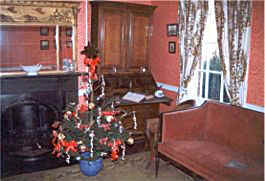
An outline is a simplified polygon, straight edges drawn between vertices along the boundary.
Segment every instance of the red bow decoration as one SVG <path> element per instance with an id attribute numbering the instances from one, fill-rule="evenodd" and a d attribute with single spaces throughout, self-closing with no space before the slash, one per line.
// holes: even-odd
<path id="1" fill-rule="evenodd" d="M 113 140 L 115 141 L 109 143 L 108 146 L 112 148 L 111 154 L 112 160 L 113 161 L 117 160 L 119 156 L 118 155 L 119 149 L 119 145 L 123 144 L 122 143 L 118 138 L 117 140 Z"/>
<path id="2" fill-rule="evenodd" d="M 98 65 L 100 61 L 98 57 L 94 58 L 84 58 L 84 64 L 90 67 L 89 72 L 89 77 L 94 80 L 97 80 L 96 70 L 96 66 Z"/>
<path id="3" fill-rule="evenodd" d="M 52 143 L 54 147 L 52 154 L 53 154 L 57 153 L 56 157 L 60 157 L 61 153 L 61 149 L 65 148 L 65 152 L 74 151 L 72 152 L 77 152 L 77 142 L 73 140 L 69 141 L 67 141 L 63 139 L 59 139 L 58 136 L 57 132 L 53 130 L 53 136 Z M 57 140 L 57 144 L 56 142 Z"/>
<path id="4" fill-rule="evenodd" d="M 68 153 L 70 151 L 77 152 L 77 142 L 73 140 L 71 141 L 62 141 L 63 143 L 64 149 L 65 147 L 65 152 Z"/>
<path id="5" fill-rule="evenodd" d="M 58 135 L 56 131 L 54 129 L 52 133 L 53 135 L 52 143 L 54 147 L 52 154 L 53 154 L 57 153 L 56 157 L 60 157 L 61 153 L 61 148 L 62 146 L 60 142 L 56 143 L 57 137 Z"/>

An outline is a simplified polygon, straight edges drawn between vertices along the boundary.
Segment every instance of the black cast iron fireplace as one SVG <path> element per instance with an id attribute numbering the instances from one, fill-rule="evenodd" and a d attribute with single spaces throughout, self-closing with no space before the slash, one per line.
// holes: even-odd
<path id="1" fill-rule="evenodd" d="M 63 160 L 60 160 L 51 155 L 52 149 L 51 141 L 52 135 L 51 124 L 57 120 L 62 120 L 63 110 L 66 104 L 73 102 L 78 102 L 78 97 L 77 76 L 80 74 L 74 73 L 64 73 L 66 74 L 54 75 L 42 75 L 29 77 L 25 76 L 6 77 L 1 78 L 1 95 L 0 99 L 1 103 L 1 174 L 2 177 L 18 174 L 37 171 L 56 167 L 66 165 Z"/>
<path id="2" fill-rule="evenodd" d="M 24 161 L 34 161 L 40 159 L 40 157 L 46 153 L 50 152 L 51 146 L 50 147 L 51 135 L 51 125 L 53 121 L 58 120 L 58 115 L 59 113 L 55 106 L 49 105 L 44 104 L 38 100 L 35 100 L 34 97 L 29 94 L 25 94 L 21 96 L 16 96 L 14 103 L 7 105 L 3 111 L 2 130 L 2 134 L 3 148 L 9 156 L 13 156 L 23 160 Z"/>

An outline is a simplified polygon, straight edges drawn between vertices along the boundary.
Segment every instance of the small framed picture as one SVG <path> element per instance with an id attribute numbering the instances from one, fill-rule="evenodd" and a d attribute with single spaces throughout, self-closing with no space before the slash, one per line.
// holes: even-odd
<path id="1" fill-rule="evenodd" d="M 177 36 L 178 32 L 178 24 L 167 24 L 167 36 Z"/>
<path id="2" fill-rule="evenodd" d="M 71 27 L 67 27 L 65 30 L 66 36 L 71 37 L 72 35 L 72 28 Z"/>
<path id="3" fill-rule="evenodd" d="M 69 40 L 67 41 L 66 42 L 66 47 L 68 48 L 72 48 L 72 42 L 73 41 Z"/>
<path id="4" fill-rule="evenodd" d="M 173 54 L 176 53 L 176 42 L 172 41 L 169 41 L 168 45 L 168 49 L 169 53 Z"/>
<path id="5" fill-rule="evenodd" d="M 48 36 L 49 34 L 49 28 L 47 27 L 40 27 L 40 35 L 43 36 Z"/>
<path id="6" fill-rule="evenodd" d="M 48 50 L 49 48 L 49 40 L 40 40 L 40 50 Z"/>

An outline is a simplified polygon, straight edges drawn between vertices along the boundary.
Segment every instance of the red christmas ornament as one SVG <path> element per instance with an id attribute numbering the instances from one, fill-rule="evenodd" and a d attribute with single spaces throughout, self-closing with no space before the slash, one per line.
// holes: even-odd
<path id="1" fill-rule="evenodd" d="M 80 113 L 82 113 L 88 111 L 88 106 L 84 104 L 83 103 L 80 107 L 80 111 L 79 109 Z"/>

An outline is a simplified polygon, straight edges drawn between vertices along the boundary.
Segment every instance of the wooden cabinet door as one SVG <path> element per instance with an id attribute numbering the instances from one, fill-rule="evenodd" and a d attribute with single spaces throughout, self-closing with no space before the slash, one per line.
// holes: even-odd
<path id="1" fill-rule="evenodd" d="M 125 65 L 124 61 L 126 56 L 126 43 L 125 45 L 126 38 L 125 34 L 126 34 L 126 13 L 119 10 L 110 8 L 106 8 L 106 10 L 105 8 L 101 14 L 103 16 L 101 17 L 102 21 L 100 33 L 100 50 L 102 57 L 101 57 L 103 68 L 104 69 L 106 70 L 113 69 L 114 66 L 118 69 L 124 69 Z"/>
<path id="2" fill-rule="evenodd" d="M 145 66 L 147 69 L 149 64 L 148 62 L 148 58 L 150 34 L 149 27 L 150 29 L 150 17 L 140 13 L 132 13 L 130 16 L 130 23 L 129 44 L 129 50 L 128 48 L 129 54 L 128 61 L 126 67 L 130 69 L 135 69 L 139 70 L 140 66 Z"/>
<path id="3" fill-rule="evenodd" d="M 139 72 L 139 69 L 142 65 L 149 69 L 148 54 L 149 50 L 150 34 L 149 27 L 150 29 L 152 15 L 155 8 L 154 6 L 135 4 L 131 3 L 103 1 L 94 1 L 90 2 L 92 6 L 91 19 L 91 39 L 93 44 L 99 48 L 102 63 L 101 64 L 101 70 L 104 72 L 112 72 L 113 68 L 116 67 L 117 71 L 124 72 Z"/>

